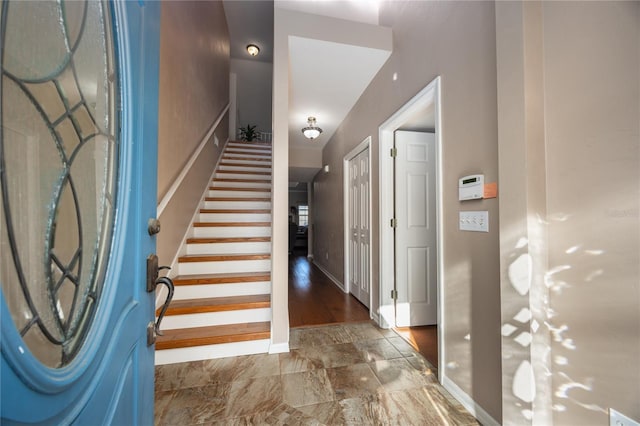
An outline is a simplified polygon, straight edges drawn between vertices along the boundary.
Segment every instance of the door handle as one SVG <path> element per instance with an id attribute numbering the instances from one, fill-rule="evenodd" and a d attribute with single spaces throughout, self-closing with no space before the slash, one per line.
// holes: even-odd
<path id="1" fill-rule="evenodd" d="M 163 335 L 160 329 L 161 322 L 173 298 L 175 288 L 172 280 L 168 276 L 159 277 L 159 271 L 164 270 L 170 270 L 171 268 L 167 266 L 158 266 L 158 257 L 154 254 L 150 254 L 147 259 L 147 292 L 154 292 L 158 285 L 162 284 L 166 286 L 168 290 L 168 294 L 157 319 L 155 322 L 150 322 L 147 327 L 147 341 L 148 345 L 154 344 L 158 335 Z"/>

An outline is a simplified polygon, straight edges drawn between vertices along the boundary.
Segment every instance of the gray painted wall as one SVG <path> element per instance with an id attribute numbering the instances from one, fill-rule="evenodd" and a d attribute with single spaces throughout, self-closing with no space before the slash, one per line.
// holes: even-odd
<path id="1" fill-rule="evenodd" d="M 382 2 L 380 10 L 380 25 L 393 28 L 394 51 L 323 151 L 323 164 L 330 164 L 331 173 L 317 175 L 313 185 L 315 197 L 315 260 L 336 277 L 343 278 L 343 193 L 342 158 L 367 136 L 372 135 L 372 228 L 377 231 L 380 220 L 377 209 L 379 201 L 378 175 L 379 163 L 378 127 L 389 117 L 437 76 L 442 76 L 443 190 L 444 227 L 443 280 L 445 288 L 445 336 L 446 358 L 439 363 L 449 378 L 497 421 L 501 421 L 501 377 L 498 203 L 496 199 L 485 200 L 463 205 L 457 200 L 457 181 L 462 176 L 482 171 L 488 183 L 498 181 L 496 86 L 496 43 L 494 3 L 489 2 Z M 489 210 L 491 232 L 484 234 L 458 231 L 458 210 L 470 209 Z M 377 305 L 379 282 L 379 233 L 374 232 L 372 250 L 374 307 Z"/>
<path id="2" fill-rule="evenodd" d="M 162 2 L 161 23 L 159 88 L 158 169 L 158 201 L 162 200 L 193 154 L 210 128 L 229 102 L 229 37 L 224 11 L 220 2 L 183 1 L 183 2 Z M 157 253 L 162 264 L 170 264 L 180 247 L 181 242 L 206 187 L 229 134 L 226 116 L 214 131 L 221 144 L 216 147 L 212 136 L 160 217 L 163 229 L 157 238 Z"/>
<path id="3" fill-rule="evenodd" d="M 237 75 L 237 83 L 236 88 L 237 92 L 236 105 L 237 112 L 236 123 L 238 127 L 246 127 L 246 124 L 257 125 L 256 131 L 272 132 L 272 64 L 253 60 L 231 59 L 231 72 Z"/>

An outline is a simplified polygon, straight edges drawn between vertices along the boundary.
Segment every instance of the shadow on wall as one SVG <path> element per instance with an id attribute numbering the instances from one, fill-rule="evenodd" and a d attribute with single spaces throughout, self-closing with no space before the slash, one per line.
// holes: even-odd
<path id="1" fill-rule="evenodd" d="M 582 377 L 578 380 L 571 377 L 571 354 L 580 350 L 580 342 L 572 339 L 570 325 L 559 319 L 559 313 L 552 308 L 552 299 L 562 297 L 565 292 L 578 285 L 588 286 L 607 273 L 603 265 L 606 261 L 605 250 L 595 247 L 587 247 L 578 242 L 566 244 L 564 254 L 575 259 L 575 263 L 567 263 L 547 268 L 542 282 L 534 282 L 534 266 L 531 242 L 522 236 L 517 242 L 510 256 L 512 260 L 508 266 L 508 281 L 517 296 L 502 302 L 509 304 L 508 310 L 515 313 L 511 318 L 504 320 L 501 329 L 503 340 L 503 368 L 511 382 L 510 393 L 503 398 L 510 403 L 503 407 L 504 411 L 518 412 L 523 419 L 530 422 L 534 416 L 534 404 L 536 419 L 546 418 L 553 423 L 553 412 L 561 413 L 570 409 L 572 405 L 608 417 L 608 408 L 592 401 L 596 396 L 588 396 L 598 385 L 596 378 L 600 373 L 595 365 L 592 377 Z M 559 213 L 550 215 L 548 222 L 538 216 L 535 220 L 541 230 L 570 221 L 571 215 Z M 570 281 L 566 274 L 577 268 L 586 269 L 582 282 Z M 535 404 L 540 399 L 549 404 Z"/>

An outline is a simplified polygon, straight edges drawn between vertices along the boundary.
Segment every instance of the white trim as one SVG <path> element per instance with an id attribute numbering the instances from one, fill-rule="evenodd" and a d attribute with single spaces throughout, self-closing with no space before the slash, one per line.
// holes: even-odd
<path id="1" fill-rule="evenodd" d="M 441 102 L 440 77 L 437 77 L 397 111 L 379 127 L 379 225 L 380 229 L 379 248 L 380 263 L 379 280 L 379 295 L 380 326 L 387 329 L 395 324 L 395 318 L 389 318 L 389 313 L 393 314 L 395 310 L 391 308 L 394 304 L 390 296 L 394 283 L 394 238 L 393 231 L 389 224 L 393 216 L 393 161 L 389 154 L 394 142 L 394 131 L 401 126 L 418 111 L 431 104 L 435 105 L 434 111 L 435 117 L 436 169 L 436 230 L 437 246 L 438 330 L 438 358 L 441 365 L 445 365 L 444 329 L 445 331 L 444 314 L 445 306 L 443 278 L 444 265 L 442 256 L 443 252 L 443 216 L 442 141 Z M 444 378 L 444 369 L 442 368 L 437 371 L 441 383 Z M 384 312 L 388 313 L 386 319 Z"/>
<path id="2" fill-rule="evenodd" d="M 230 104 L 228 103 L 206 134 L 183 168 L 180 173 L 171 186 L 158 205 L 157 210 L 156 217 L 160 217 L 163 212 L 175 194 L 193 165 L 197 159 L 213 133 L 222 120 L 224 116 L 229 109 Z"/>
<path id="3" fill-rule="evenodd" d="M 338 288 L 342 291 L 346 293 L 344 285 L 334 276 L 329 272 L 321 265 L 313 260 L 313 264 L 319 268 Z"/>
<path id="4" fill-rule="evenodd" d="M 350 292 L 350 255 L 349 245 L 350 240 L 349 217 L 349 205 L 350 207 L 349 196 L 350 185 L 349 178 L 349 162 L 362 152 L 369 149 L 368 162 L 369 198 L 368 214 L 369 232 L 369 282 L 369 313 L 374 312 L 371 286 L 372 270 L 372 253 L 371 244 L 373 240 L 372 235 L 371 219 L 372 215 L 371 178 L 371 136 L 368 136 L 347 154 L 343 158 L 343 202 L 344 206 L 343 213 L 344 235 L 344 286 L 346 294 Z"/>
<path id="5" fill-rule="evenodd" d="M 271 344 L 268 352 L 270 354 L 284 353 L 288 353 L 290 351 L 288 342 L 284 343 Z"/>
<path id="6" fill-rule="evenodd" d="M 445 376 L 443 381 L 441 382 L 443 387 L 457 400 L 462 404 L 467 411 L 471 414 L 484 426 L 500 426 L 500 424 L 480 406 L 465 392 L 456 384 L 452 380 Z"/>

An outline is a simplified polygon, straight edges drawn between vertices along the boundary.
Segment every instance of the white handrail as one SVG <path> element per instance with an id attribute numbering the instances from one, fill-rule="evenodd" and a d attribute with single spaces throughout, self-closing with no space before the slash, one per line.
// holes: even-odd
<path id="1" fill-rule="evenodd" d="M 224 117 L 230 106 L 229 102 L 212 125 L 200 143 L 198 147 L 191 156 L 189 160 L 185 165 L 182 170 L 158 205 L 157 210 L 157 217 L 159 218 L 164 210 L 167 206 L 191 168 L 213 133 Z"/>

